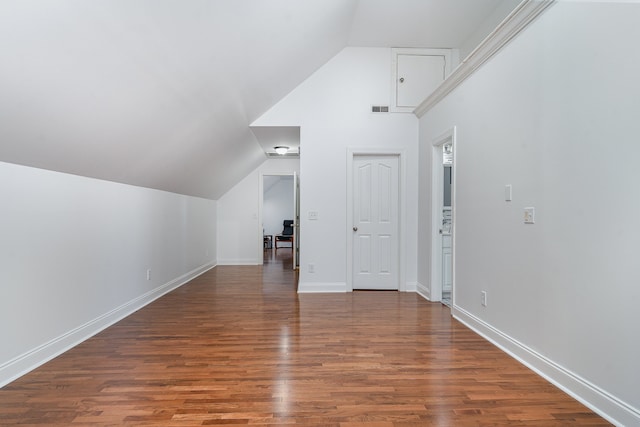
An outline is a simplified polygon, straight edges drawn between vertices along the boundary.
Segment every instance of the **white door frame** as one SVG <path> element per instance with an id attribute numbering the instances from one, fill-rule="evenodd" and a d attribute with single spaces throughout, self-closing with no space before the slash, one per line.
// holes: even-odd
<path id="1" fill-rule="evenodd" d="M 297 172 L 285 172 L 281 173 L 275 172 L 261 172 L 259 176 L 259 204 L 258 213 L 259 219 L 258 224 L 258 228 L 260 249 L 259 253 L 262 254 L 263 248 L 263 222 L 264 184 L 264 176 L 293 176 L 293 217 L 294 223 L 293 225 L 294 235 L 292 243 L 293 259 L 293 269 L 295 270 L 299 267 L 297 264 L 299 248 L 299 219 L 296 217 L 299 216 L 298 177 Z M 272 244 L 275 249 L 275 235 Z"/>
<path id="2" fill-rule="evenodd" d="M 399 172 L 398 225 L 398 291 L 406 291 L 406 269 L 405 246 L 406 200 L 406 159 L 405 150 L 378 148 L 347 148 L 347 186 L 346 191 L 347 195 L 346 230 L 346 292 L 353 292 L 353 240 L 354 236 L 353 229 L 353 214 L 354 210 L 353 203 L 353 164 L 354 156 L 364 155 L 369 156 L 398 156 Z"/>
<path id="3" fill-rule="evenodd" d="M 443 158 L 443 145 L 451 143 L 453 151 L 452 186 L 451 190 L 452 220 L 451 236 L 452 240 L 452 277 L 451 308 L 455 302 L 455 224 L 456 210 L 455 197 L 456 153 L 455 145 L 456 135 L 456 130 L 455 126 L 433 140 L 432 145 L 431 209 L 431 270 L 430 301 L 442 301 L 442 281 L 443 277 L 442 264 L 442 237 L 441 233 L 443 213 L 443 177 L 444 173 Z"/>
<path id="4" fill-rule="evenodd" d="M 298 173 L 294 171 L 293 175 L 294 181 L 294 186 L 293 190 L 294 194 L 294 227 L 293 250 L 294 251 L 293 268 L 295 270 L 299 270 L 299 262 L 300 240 L 300 179 Z"/>

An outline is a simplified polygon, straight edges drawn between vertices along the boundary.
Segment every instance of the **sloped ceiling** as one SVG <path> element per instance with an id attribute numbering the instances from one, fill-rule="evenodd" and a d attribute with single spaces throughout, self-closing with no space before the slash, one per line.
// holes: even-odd
<path id="1" fill-rule="evenodd" d="M 495 0 L 78 0 L 0 0 L 0 161 L 9 162 L 201 197 L 216 199 L 267 158 L 249 125 L 347 45 L 455 47 L 469 36 L 501 1 Z"/>

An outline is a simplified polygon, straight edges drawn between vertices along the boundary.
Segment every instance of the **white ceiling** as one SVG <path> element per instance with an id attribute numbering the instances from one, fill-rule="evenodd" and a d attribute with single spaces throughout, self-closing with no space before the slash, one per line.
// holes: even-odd
<path id="1" fill-rule="evenodd" d="M 460 47 L 504 0 L 64 0 L 0 0 L 0 161 L 10 162 L 213 199 L 219 197 L 266 159 L 261 133 L 267 138 L 278 139 L 278 129 L 251 131 L 249 125 L 346 46 L 393 46 Z M 296 129 L 279 129 L 289 135 Z"/>
<path id="2" fill-rule="evenodd" d="M 499 0 L 362 0 L 358 4 L 349 35 L 349 46 L 401 47 L 461 48 L 475 31 L 491 13 L 503 3 L 512 9 L 518 4 L 519 0 L 503 2 Z"/>

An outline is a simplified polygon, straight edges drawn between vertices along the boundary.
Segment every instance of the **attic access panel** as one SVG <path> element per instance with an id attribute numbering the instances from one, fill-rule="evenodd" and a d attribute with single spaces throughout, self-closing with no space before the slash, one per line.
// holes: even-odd
<path id="1" fill-rule="evenodd" d="M 431 94 L 444 80 L 450 71 L 451 63 L 451 51 L 447 49 L 392 49 L 393 76 L 392 89 L 392 112 L 411 112 Z"/>

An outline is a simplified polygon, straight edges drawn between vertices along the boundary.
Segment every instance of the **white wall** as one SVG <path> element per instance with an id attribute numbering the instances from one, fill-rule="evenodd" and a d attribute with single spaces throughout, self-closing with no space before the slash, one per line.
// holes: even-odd
<path id="1" fill-rule="evenodd" d="M 218 265 L 257 265 L 263 263 L 263 248 L 261 214 L 260 210 L 261 180 L 262 175 L 294 174 L 299 172 L 299 159 L 268 159 L 218 200 L 218 218 L 217 229 Z"/>
<path id="2" fill-rule="evenodd" d="M 0 385 L 8 382 L 130 313 L 164 293 L 212 266 L 216 258 L 215 236 L 216 202 L 208 200 L 5 163 L 0 163 Z M 147 269 L 151 269 L 151 280 L 146 280 Z"/>
<path id="3" fill-rule="evenodd" d="M 383 48 L 346 48 L 258 120 L 254 125 L 288 125 L 301 126 L 301 262 L 299 291 L 345 290 L 347 279 L 347 238 L 352 236 L 347 231 L 347 148 L 360 149 L 371 148 L 404 150 L 406 161 L 406 176 L 417 177 L 417 118 L 411 114 L 371 114 L 371 105 L 389 105 L 391 85 L 391 50 Z M 416 273 L 417 183 L 416 179 L 407 179 L 407 191 L 404 244 L 405 257 L 402 261 L 406 272 L 407 288 L 415 288 Z M 311 221 L 307 219 L 309 211 L 317 211 L 320 219 Z M 315 263 L 315 273 L 308 273 L 308 263 Z"/>
<path id="4" fill-rule="evenodd" d="M 500 24 L 523 0 L 502 0 L 492 12 L 481 24 L 476 30 L 459 48 L 459 56 L 461 61 L 465 59 L 490 33 L 496 29 Z"/>
<path id="5" fill-rule="evenodd" d="M 282 233 L 284 220 L 294 220 L 294 182 L 292 174 L 287 176 L 268 176 L 274 179 L 273 185 L 263 190 L 263 205 L 262 213 L 264 233 L 268 235 L 274 235 Z"/>
<path id="6" fill-rule="evenodd" d="M 431 146 L 433 139 L 455 125 L 457 130 L 455 177 L 455 299 L 454 314 L 620 424 L 640 425 L 640 370 L 637 365 L 640 358 L 640 272 L 637 253 L 640 247 L 639 135 L 640 55 L 636 41 L 640 40 L 640 4 L 559 3 L 420 120 L 421 195 L 430 191 Z M 429 259 L 430 198 L 420 197 L 420 259 Z M 523 225 L 523 207 L 536 207 L 536 224 Z M 504 201 L 504 185 L 513 184 L 513 202 Z M 429 268 L 420 268 L 419 282 L 429 283 Z M 488 291 L 488 307 L 480 306 L 480 291 Z"/>

